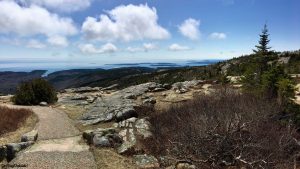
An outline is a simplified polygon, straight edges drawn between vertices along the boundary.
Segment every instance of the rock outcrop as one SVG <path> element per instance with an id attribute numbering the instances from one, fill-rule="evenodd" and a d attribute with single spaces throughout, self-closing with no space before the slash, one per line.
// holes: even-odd
<path id="1" fill-rule="evenodd" d="M 114 126 L 122 130 L 119 133 L 123 140 L 122 144 L 117 150 L 119 154 L 135 154 L 133 153 L 138 152 L 143 151 L 137 145 L 138 139 L 144 139 L 148 138 L 152 136 L 152 134 L 150 130 L 151 125 L 147 118 L 138 119 L 136 118 L 131 118 L 115 124 L 114 125 Z"/>
<path id="2" fill-rule="evenodd" d="M 88 142 L 86 143 L 91 144 L 97 147 L 116 147 L 120 145 L 123 141 L 121 137 L 118 134 L 115 129 L 111 128 L 105 129 L 99 128 L 95 130 L 91 130 L 85 131 L 83 134 L 83 138 Z"/>
<path id="3" fill-rule="evenodd" d="M 157 90 L 163 85 L 152 82 L 149 83 L 147 83 L 130 87 L 113 93 L 108 97 L 104 96 L 98 97 L 90 107 L 88 111 L 82 116 L 80 120 L 83 124 L 87 125 L 110 121 L 120 121 L 125 120 L 129 118 L 138 116 L 134 108 L 139 106 L 135 100 L 137 97 L 142 95 L 150 91 Z M 155 100 L 153 98 L 145 101 L 145 103 L 149 103 L 154 104 Z"/>
<path id="4" fill-rule="evenodd" d="M 191 81 L 187 81 L 174 83 L 172 86 L 172 89 L 177 93 L 185 93 L 189 91 L 190 89 L 198 87 L 198 85 L 203 83 L 203 81 L 201 80 L 195 80 Z"/>
<path id="5" fill-rule="evenodd" d="M 6 145 L 7 157 L 6 157 L 8 161 L 13 160 L 11 159 L 15 158 L 16 154 L 22 150 L 34 144 L 34 142 L 32 141 L 27 141 L 29 142 L 14 143 L 10 143 Z"/>
<path id="6" fill-rule="evenodd" d="M 21 142 L 24 142 L 33 141 L 33 142 L 37 140 L 38 136 L 38 131 L 36 130 L 32 130 L 31 132 L 25 133 L 26 134 L 22 135 L 21 140 Z"/>

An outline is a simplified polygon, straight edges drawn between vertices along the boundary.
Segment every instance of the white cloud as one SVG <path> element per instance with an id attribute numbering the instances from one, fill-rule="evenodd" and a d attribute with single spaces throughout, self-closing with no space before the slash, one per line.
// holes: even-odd
<path id="1" fill-rule="evenodd" d="M 157 13 L 155 8 L 151 8 L 147 5 L 133 5 L 131 4 L 126 6 L 122 5 L 115 8 L 109 11 L 105 14 L 100 15 L 99 19 L 92 17 L 87 17 L 82 26 L 82 31 L 87 39 L 93 40 L 106 41 L 116 41 L 114 40 L 129 41 L 147 39 L 165 39 L 170 37 L 169 32 L 157 23 L 158 19 Z"/>
<path id="2" fill-rule="evenodd" d="M 30 39 L 32 40 L 29 40 L 26 46 L 28 48 L 30 48 L 41 49 L 46 47 L 46 45 L 39 41 L 34 39 Z"/>
<path id="3" fill-rule="evenodd" d="M 67 47 L 69 45 L 68 41 L 64 36 L 60 36 L 56 35 L 56 36 L 49 37 L 47 40 L 49 44 L 60 47 Z"/>
<path id="4" fill-rule="evenodd" d="M 109 53 L 113 53 L 117 51 L 118 49 L 114 44 L 110 43 L 107 43 L 105 44 L 99 48 L 97 48 L 92 44 L 87 44 L 79 45 L 79 48 L 82 53 L 89 54 L 98 54 Z"/>
<path id="5" fill-rule="evenodd" d="M 19 5 L 13 1 L 0 1 L 0 33 L 8 33 L 6 34 L 12 33 L 16 34 L 20 36 L 43 35 L 50 37 L 56 35 L 62 35 L 67 36 L 76 34 L 77 30 L 73 23 L 72 19 L 65 17 L 61 17 L 55 14 L 49 12 L 45 9 L 41 7 L 34 5 L 27 7 L 23 7 Z"/>
<path id="6" fill-rule="evenodd" d="M 154 50 L 158 48 L 156 45 L 157 44 L 149 43 L 144 43 L 143 46 L 145 52 L 147 52 L 151 50 Z"/>
<path id="7" fill-rule="evenodd" d="M 170 45 L 168 49 L 171 51 L 179 51 L 190 50 L 190 48 L 186 46 L 182 46 L 178 44 L 174 44 Z"/>
<path id="8" fill-rule="evenodd" d="M 224 33 L 215 32 L 211 34 L 210 33 L 210 38 L 213 39 L 220 40 L 228 38 L 226 37 L 228 36 Z"/>
<path id="9" fill-rule="evenodd" d="M 200 23 L 200 21 L 199 20 L 195 20 L 195 19 L 190 18 L 186 20 L 177 28 L 179 28 L 179 32 L 184 36 L 192 40 L 196 40 L 199 39 L 200 33 L 199 29 Z"/>
<path id="10" fill-rule="evenodd" d="M 134 53 L 137 52 L 147 52 L 149 51 L 158 49 L 157 45 L 153 43 L 145 43 L 141 46 L 143 47 L 128 47 L 127 46 L 126 51 Z"/>
<path id="11" fill-rule="evenodd" d="M 144 51 L 144 49 L 137 47 L 128 47 L 126 50 L 133 53 L 135 52 L 139 52 Z"/>
<path id="12" fill-rule="evenodd" d="M 54 10 L 56 10 L 64 12 L 68 12 L 79 11 L 85 9 L 91 5 L 91 1 L 93 0 L 16 0 L 19 2 L 23 4 L 28 6 L 32 4 L 34 4 L 48 8 Z"/>

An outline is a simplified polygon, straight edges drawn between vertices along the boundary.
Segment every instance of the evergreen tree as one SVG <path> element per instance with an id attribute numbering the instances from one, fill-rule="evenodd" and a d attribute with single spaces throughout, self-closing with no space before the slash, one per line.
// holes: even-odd
<path id="1" fill-rule="evenodd" d="M 271 47 L 268 46 L 269 42 L 270 42 L 269 37 L 267 25 L 265 24 L 261 34 L 259 35 L 260 37 L 259 44 L 255 46 L 257 48 L 253 50 L 256 54 L 260 54 L 265 55 L 269 54 Z"/>

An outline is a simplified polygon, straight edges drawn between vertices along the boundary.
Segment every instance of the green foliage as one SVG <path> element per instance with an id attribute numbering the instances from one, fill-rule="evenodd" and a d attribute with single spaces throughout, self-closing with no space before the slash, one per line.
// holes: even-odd
<path id="1" fill-rule="evenodd" d="M 253 50 L 256 54 L 260 54 L 265 55 L 269 54 L 269 49 L 270 51 L 271 47 L 268 47 L 269 41 L 270 43 L 269 36 L 267 26 L 266 24 L 265 24 L 261 34 L 259 35 L 260 37 L 259 44 L 255 46 L 256 48 L 257 49 Z"/>
<path id="2" fill-rule="evenodd" d="M 282 57 L 289 58 L 289 61 L 286 65 L 285 63 L 285 68 L 288 73 L 295 74 L 299 74 L 300 72 L 300 50 L 296 51 L 283 52 L 279 55 Z"/>
<path id="3" fill-rule="evenodd" d="M 288 78 L 288 75 L 285 74 L 283 68 L 280 66 L 275 66 L 273 67 L 272 67 L 268 70 L 264 72 L 263 73 L 261 79 L 261 90 L 264 95 L 270 98 L 276 98 L 278 95 L 278 85 L 277 85 L 280 80 L 285 80 L 283 79 Z"/>
<path id="4" fill-rule="evenodd" d="M 295 125 L 299 130 L 300 128 L 300 105 L 297 104 L 293 102 L 289 102 L 289 103 L 285 105 L 285 108 L 283 112 L 283 117 L 286 117 L 283 119 L 290 121 L 288 120 L 292 120 Z"/>
<path id="5" fill-rule="evenodd" d="M 219 79 L 219 80 L 221 84 L 221 85 L 225 86 L 230 83 L 230 79 L 228 79 L 227 74 L 222 74 Z"/>
<path id="6" fill-rule="evenodd" d="M 46 80 L 42 79 L 34 79 L 34 80 L 26 82 L 21 83 L 17 90 L 16 94 L 15 95 L 12 100 L 15 104 L 22 105 L 36 105 L 40 103 L 41 102 L 53 103 L 57 101 L 57 97 L 56 93 L 54 89 Z"/>
<path id="7" fill-rule="evenodd" d="M 291 101 L 289 100 L 294 97 L 294 83 L 290 78 L 284 71 L 284 68 L 281 66 L 272 66 L 267 69 L 267 70 L 260 73 L 257 69 L 249 69 L 249 70 L 245 72 L 244 77 L 243 75 L 241 83 L 242 81 L 244 91 L 248 93 L 253 93 L 257 95 L 266 97 L 272 99 L 276 97 L 280 104 L 285 104 Z"/>
<path id="8" fill-rule="evenodd" d="M 292 100 L 295 96 L 295 89 L 294 82 L 291 80 L 287 78 L 282 78 L 280 79 L 279 79 L 276 85 L 276 86 L 278 89 L 278 95 L 279 103 L 283 104 L 287 104 L 291 102 L 291 98 Z"/>
<path id="9" fill-rule="evenodd" d="M 244 92 L 248 93 L 249 92 L 256 94 L 258 94 L 260 91 L 260 79 L 257 74 L 258 73 L 255 73 L 253 69 L 249 68 L 241 78 L 242 87 Z"/>

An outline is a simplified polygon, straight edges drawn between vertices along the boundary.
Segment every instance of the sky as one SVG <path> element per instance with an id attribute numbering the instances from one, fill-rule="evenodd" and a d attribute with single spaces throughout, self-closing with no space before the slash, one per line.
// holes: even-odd
<path id="1" fill-rule="evenodd" d="M 56 63 L 71 62 L 79 64 L 92 63 L 120 63 L 143 62 L 153 62 L 171 60 L 227 59 L 251 53 L 258 40 L 258 35 L 266 22 L 268 26 L 271 40 L 270 45 L 275 51 L 300 50 L 300 0 L 147 0 L 21 0 L 0 0 L 0 63 L 17 62 L 51 62 Z"/>

